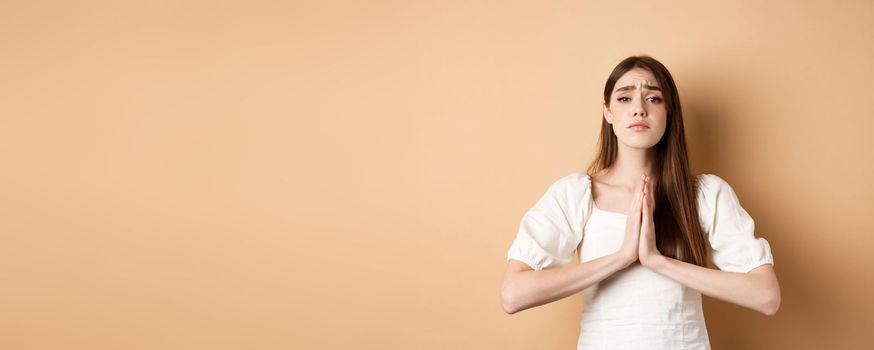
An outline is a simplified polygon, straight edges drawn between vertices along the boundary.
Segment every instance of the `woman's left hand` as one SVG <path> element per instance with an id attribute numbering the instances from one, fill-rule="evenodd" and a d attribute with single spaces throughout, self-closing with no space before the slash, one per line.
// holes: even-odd
<path id="1" fill-rule="evenodd" d="M 651 185 L 647 176 L 645 181 L 644 190 L 644 199 L 642 205 L 642 215 L 639 245 L 639 260 L 642 265 L 649 267 L 662 257 L 661 253 L 657 250 L 653 215 L 655 203 Z"/>

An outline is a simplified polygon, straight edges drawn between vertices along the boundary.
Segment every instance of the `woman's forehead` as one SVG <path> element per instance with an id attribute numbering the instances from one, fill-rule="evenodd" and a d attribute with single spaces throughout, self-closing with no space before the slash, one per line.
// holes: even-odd
<path id="1" fill-rule="evenodd" d="M 616 84 L 617 88 L 628 86 L 633 86 L 639 89 L 643 87 L 650 86 L 659 87 L 658 81 L 657 81 L 652 73 L 644 69 L 639 68 L 635 68 L 622 75 Z"/>

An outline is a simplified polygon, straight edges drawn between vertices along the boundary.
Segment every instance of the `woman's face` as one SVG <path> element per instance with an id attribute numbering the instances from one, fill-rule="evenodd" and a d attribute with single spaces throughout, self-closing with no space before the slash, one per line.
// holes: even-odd
<path id="1" fill-rule="evenodd" d="M 609 101 L 605 102 L 603 106 L 604 116 L 607 122 L 611 124 L 619 143 L 632 148 L 647 149 L 657 144 L 663 135 L 666 127 L 667 109 L 661 89 L 653 74 L 647 70 L 639 68 L 635 68 L 625 73 L 616 83 L 613 90 Z"/>

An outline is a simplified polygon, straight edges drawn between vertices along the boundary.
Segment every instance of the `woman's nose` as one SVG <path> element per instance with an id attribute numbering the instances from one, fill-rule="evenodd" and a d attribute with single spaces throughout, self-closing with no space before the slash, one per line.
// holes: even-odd
<path id="1" fill-rule="evenodd" d="M 633 106 L 633 110 L 632 110 L 634 114 L 633 116 L 639 116 L 643 117 L 646 116 L 646 112 L 642 102 L 638 100 Z"/>

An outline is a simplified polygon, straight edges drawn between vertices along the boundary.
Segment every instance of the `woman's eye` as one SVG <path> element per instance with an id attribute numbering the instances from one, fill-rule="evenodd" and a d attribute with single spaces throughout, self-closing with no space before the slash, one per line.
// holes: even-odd
<path id="1" fill-rule="evenodd" d="M 621 102 L 625 102 L 630 100 L 630 98 L 626 97 L 620 97 L 616 99 Z"/>
<path id="2" fill-rule="evenodd" d="M 651 97 L 650 100 L 655 103 L 659 103 L 663 100 L 661 98 L 657 97 Z"/>

